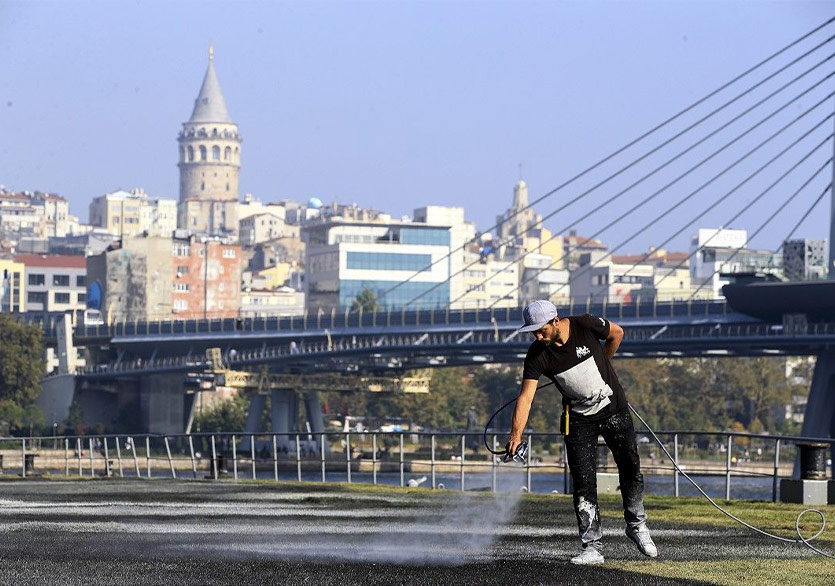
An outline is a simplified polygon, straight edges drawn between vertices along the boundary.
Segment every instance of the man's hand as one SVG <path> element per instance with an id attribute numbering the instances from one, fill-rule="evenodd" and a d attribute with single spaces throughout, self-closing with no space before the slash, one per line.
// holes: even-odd
<path id="1" fill-rule="evenodd" d="M 521 444 L 521 439 L 510 439 L 506 445 L 506 451 L 503 460 L 508 461 L 513 458 L 519 445 Z"/>

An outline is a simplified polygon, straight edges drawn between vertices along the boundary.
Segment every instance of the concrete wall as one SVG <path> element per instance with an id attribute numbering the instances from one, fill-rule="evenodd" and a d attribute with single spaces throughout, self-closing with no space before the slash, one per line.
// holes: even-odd
<path id="1" fill-rule="evenodd" d="M 47 425 L 51 425 L 55 423 L 62 423 L 67 417 L 69 413 L 69 409 L 74 397 L 76 382 L 75 376 L 71 374 L 65 374 L 47 378 L 42 381 L 42 390 L 36 402 L 37 405 L 45 415 Z"/>
<path id="2" fill-rule="evenodd" d="M 184 433 L 185 420 L 183 376 L 178 374 L 170 374 L 168 375 L 154 375 L 143 377 L 140 383 L 140 405 L 141 419 L 143 430 L 149 433 Z"/>

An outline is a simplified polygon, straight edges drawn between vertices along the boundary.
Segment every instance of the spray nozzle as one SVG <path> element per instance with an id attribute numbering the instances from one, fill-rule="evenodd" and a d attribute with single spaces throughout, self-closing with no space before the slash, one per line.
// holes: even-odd
<path id="1" fill-rule="evenodd" d="M 513 455 L 506 453 L 503 458 L 503 462 L 509 462 L 511 461 L 519 463 L 524 463 L 527 456 L 528 450 L 528 442 L 524 440 L 519 444 L 518 444 Z"/>

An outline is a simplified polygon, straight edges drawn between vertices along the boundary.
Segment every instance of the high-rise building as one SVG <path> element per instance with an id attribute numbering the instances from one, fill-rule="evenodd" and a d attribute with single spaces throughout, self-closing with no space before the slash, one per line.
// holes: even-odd
<path id="1" fill-rule="evenodd" d="M 208 67 L 191 115 L 178 136 L 180 181 L 178 217 L 178 227 L 197 233 L 222 236 L 236 236 L 238 231 L 238 215 L 237 204 L 239 189 L 240 151 L 242 139 L 238 131 L 238 126 L 230 118 L 213 63 L 213 49 L 210 45 Z"/>
<path id="2" fill-rule="evenodd" d="M 305 224 L 301 232 L 306 245 L 305 280 L 305 300 L 309 311 L 336 309 L 340 311 L 350 308 L 353 302 L 366 288 L 371 291 L 382 309 L 422 309 L 447 307 L 450 301 L 450 265 L 449 258 L 451 238 L 450 226 L 440 226 L 408 221 L 354 221 L 334 218 Z"/>
<path id="3" fill-rule="evenodd" d="M 783 266 L 785 278 L 791 281 L 826 279 L 828 263 L 827 259 L 828 253 L 827 241 L 823 239 L 816 240 L 806 239 L 796 239 L 783 242 Z"/>

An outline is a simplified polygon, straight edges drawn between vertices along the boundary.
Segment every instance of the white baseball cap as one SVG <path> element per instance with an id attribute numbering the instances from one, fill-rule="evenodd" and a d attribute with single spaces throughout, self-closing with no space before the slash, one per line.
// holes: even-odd
<path id="1" fill-rule="evenodd" d="M 524 325 L 516 331 L 527 332 L 539 330 L 543 326 L 558 316 L 557 310 L 554 304 L 546 300 L 536 300 L 527 305 L 523 311 Z"/>

